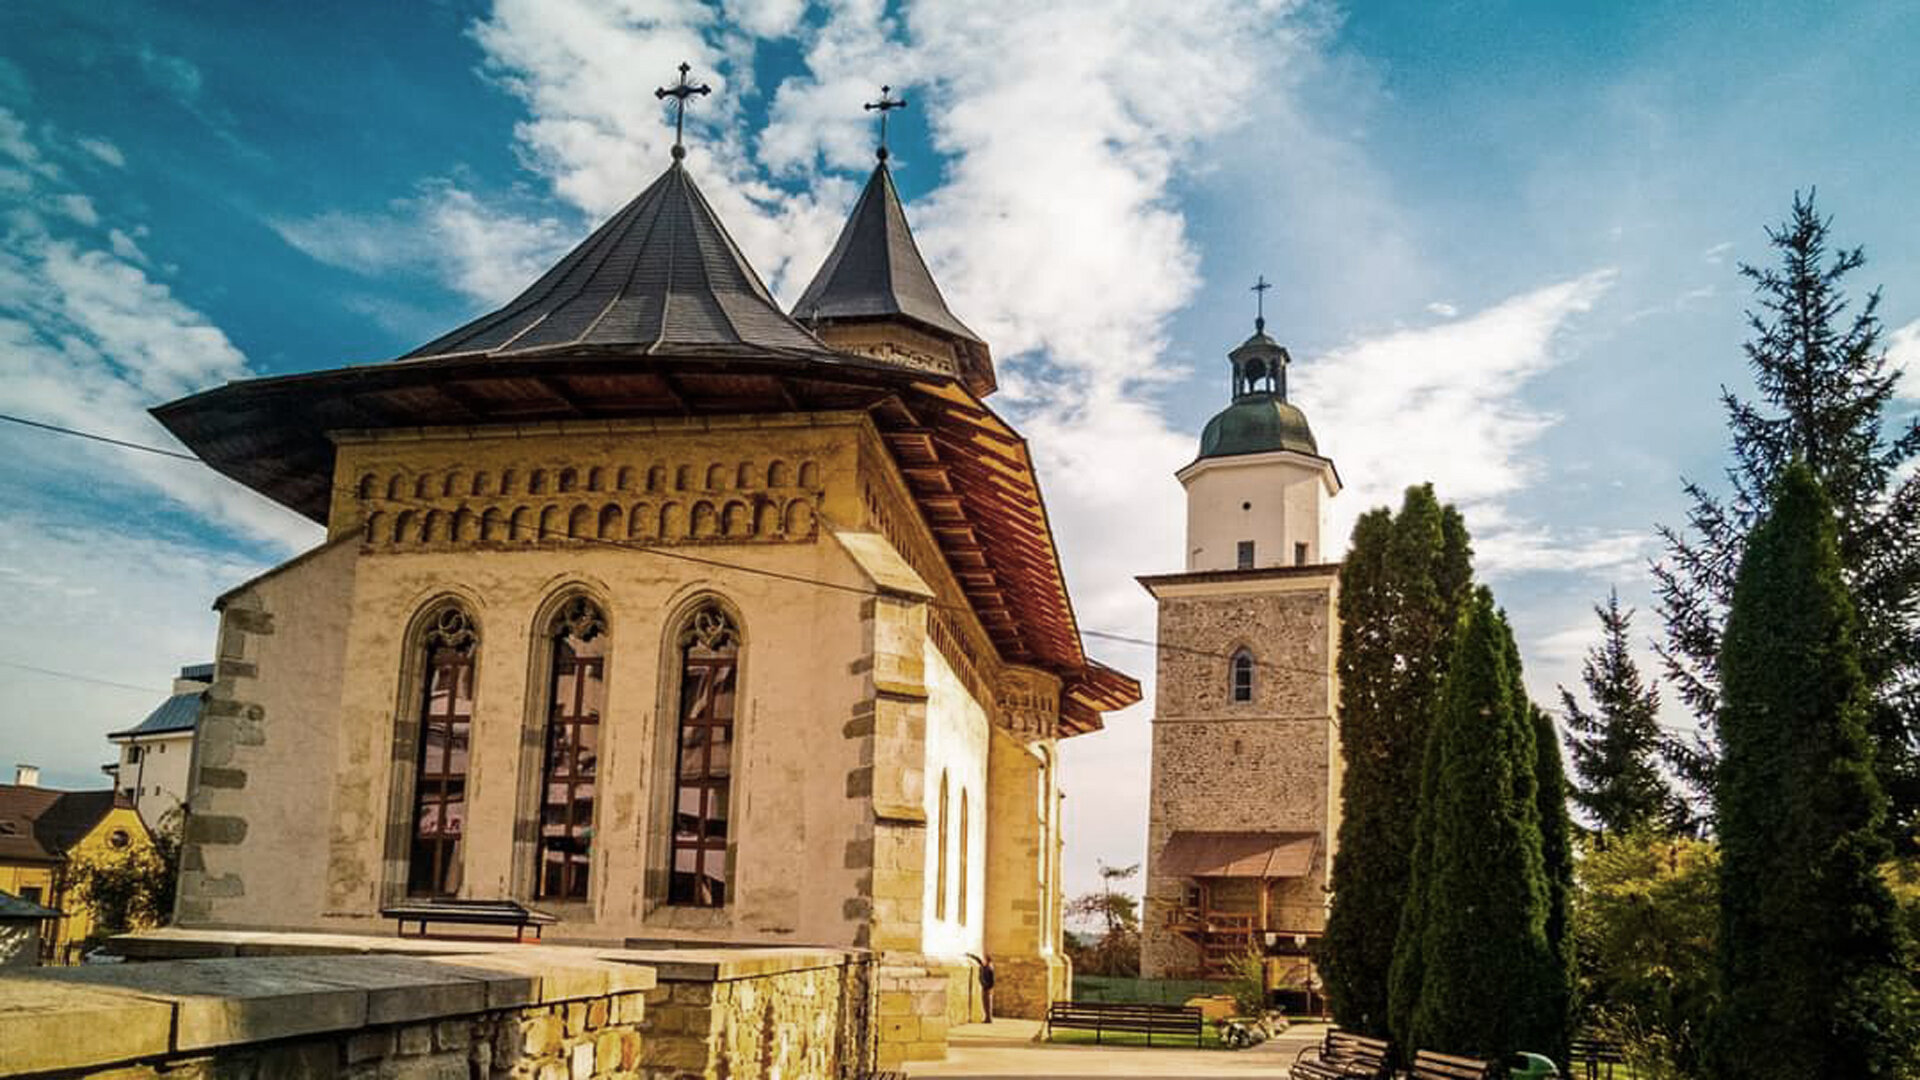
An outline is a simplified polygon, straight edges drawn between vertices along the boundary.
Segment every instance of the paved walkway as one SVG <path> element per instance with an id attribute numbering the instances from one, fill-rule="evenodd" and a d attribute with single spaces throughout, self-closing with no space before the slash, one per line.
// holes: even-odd
<path id="1" fill-rule="evenodd" d="M 910 1077 L 997 1078 L 1023 1077 L 1062 1080 L 1097 1077 L 1174 1078 L 1181 1080 L 1209 1080 L 1213 1078 L 1282 1077 L 1298 1049 L 1321 1040 L 1324 1025 L 1295 1026 L 1278 1038 L 1247 1050 L 1236 1051 L 1127 1046 L 1111 1047 L 1054 1044 L 1034 1041 L 1041 1025 L 1036 1021 L 1003 1020 L 990 1024 L 969 1024 L 950 1029 L 948 1060 L 914 1064 L 908 1070 Z"/>

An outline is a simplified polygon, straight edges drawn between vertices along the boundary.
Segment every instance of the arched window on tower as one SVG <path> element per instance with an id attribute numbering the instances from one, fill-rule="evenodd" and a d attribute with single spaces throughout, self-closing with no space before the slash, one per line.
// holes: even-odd
<path id="1" fill-rule="evenodd" d="M 423 643 L 423 675 L 409 836 L 407 894 L 419 897 L 451 897 L 459 894 L 462 880 L 464 832 L 477 633 L 464 608 L 449 603 L 430 617 Z"/>
<path id="2" fill-rule="evenodd" d="M 536 854 L 536 896 L 542 900 L 587 900 L 596 799 L 600 725 L 605 698 L 605 670 L 608 642 L 604 615 L 590 599 L 580 595 L 562 605 L 547 629 L 551 642 L 551 670 Z"/>
<path id="3" fill-rule="evenodd" d="M 1250 652 L 1243 647 L 1234 653 L 1230 662 L 1230 688 L 1231 700 L 1239 704 L 1253 701 L 1254 681 L 1254 661 Z"/>
<path id="4" fill-rule="evenodd" d="M 737 628 L 719 604 L 710 602 L 695 611 L 679 634 L 678 645 L 682 663 L 669 876 L 669 904 L 718 908 L 726 903 L 729 885 L 727 852 L 737 674 L 741 639 Z"/>

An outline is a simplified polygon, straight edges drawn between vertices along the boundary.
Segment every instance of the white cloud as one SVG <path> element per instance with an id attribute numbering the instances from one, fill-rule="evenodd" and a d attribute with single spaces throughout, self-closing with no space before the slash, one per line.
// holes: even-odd
<path id="1" fill-rule="evenodd" d="M 44 156 L 40 149 L 29 137 L 26 124 L 8 109 L 0 106 L 0 154 L 12 159 L 26 170 L 48 179 L 58 179 L 61 171 Z"/>
<path id="2" fill-rule="evenodd" d="M 1891 367 L 1903 373 L 1897 385 L 1898 396 L 1910 400 L 1920 400 L 1920 318 L 1893 330 L 1888 339 L 1887 355 Z"/>
<path id="3" fill-rule="evenodd" d="M 102 528 L 97 520 L 46 516 L 13 508 L 0 513 L 0 591 L 7 595 L 7 617 L 0 621 L 0 657 L 9 662 L 155 688 L 147 694 L 8 668 L 0 672 L 9 702 L 0 737 L 11 760 L 49 765 L 46 784 L 101 785 L 94 765 L 112 756 L 103 734 L 139 722 L 165 695 L 180 665 L 209 661 L 216 640 L 212 598 L 260 570 L 260 566 L 140 531 Z"/>
<path id="4" fill-rule="evenodd" d="M 125 155 L 115 143 L 103 137 L 83 137 L 76 139 L 76 145 L 96 159 L 115 168 L 124 168 L 126 164 Z"/>
<path id="5" fill-rule="evenodd" d="M 80 193 L 66 193 L 54 197 L 53 204 L 58 211 L 81 225 L 90 227 L 97 226 L 100 222 L 100 217 L 91 199 Z"/>
<path id="6" fill-rule="evenodd" d="M 484 206 L 476 195 L 445 183 L 431 183 L 416 197 L 398 201 L 386 212 L 368 215 L 328 212 L 306 219 L 272 221 L 271 226 L 289 244 L 318 261 L 371 276 L 399 273 L 436 275 L 468 298 L 485 305 L 506 301 L 530 284 L 582 236 L 553 217 L 522 217 L 497 206 Z"/>
<path id="7" fill-rule="evenodd" d="M 7 376 L 0 380 L 0 403 L 8 412 L 136 442 L 177 446 L 147 413 L 148 407 L 251 373 L 242 354 L 219 328 L 157 281 L 115 241 L 111 251 L 59 234 L 32 209 L 18 208 L 0 218 L 0 353 Z M 199 465 L 93 445 L 37 436 L 14 465 L 23 472 L 31 464 L 42 478 L 99 499 L 146 499 L 155 490 L 192 514 L 203 514 L 245 536 L 288 549 L 311 543 L 318 534 L 314 526 Z M 49 206 L 85 196 L 59 187 L 51 177 L 20 195 L 23 203 L 43 197 Z"/>
<path id="8" fill-rule="evenodd" d="M 1322 451 L 1334 458 L 1348 487 L 1334 503 L 1331 536 L 1345 537 L 1355 517 L 1374 505 L 1397 504 L 1405 486 L 1431 480 L 1443 499 L 1462 505 L 1475 539 L 1479 566 L 1494 573 L 1556 567 L 1585 568 L 1615 565 L 1630 556 L 1630 541 L 1620 536 L 1591 537 L 1569 543 L 1527 523 L 1510 520 L 1504 503 L 1536 478 L 1538 465 L 1529 448 L 1558 418 L 1529 405 L 1522 393 L 1528 381 L 1556 363 L 1556 341 L 1573 318 L 1590 310 L 1614 279 L 1612 270 L 1601 270 L 1525 292 L 1485 310 L 1443 324 L 1361 340 L 1296 366 L 1292 398 L 1308 412 Z"/>
<path id="9" fill-rule="evenodd" d="M 1442 318 L 1454 318 L 1459 314 L 1456 306 L 1450 303 L 1442 302 L 1431 302 L 1426 305 L 1425 310 L 1429 313 Z"/>

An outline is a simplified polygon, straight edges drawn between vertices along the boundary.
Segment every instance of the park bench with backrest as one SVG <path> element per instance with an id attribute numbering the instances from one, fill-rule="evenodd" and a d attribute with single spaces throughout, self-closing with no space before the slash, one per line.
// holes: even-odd
<path id="1" fill-rule="evenodd" d="M 1611 1080 L 1615 1066 L 1622 1066 L 1626 1063 L 1621 1045 L 1614 1042 L 1590 1037 L 1572 1039 L 1569 1055 L 1570 1072 L 1576 1071 L 1586 1080 Z"/>
<path id="2" fill-rule="evenodd" d="M 1501 1072 L 1495 1062 L 1469 1057 L 1443 1054 L 1421 1049 L 1415 1055 L 1411 1069 L 1407 1074 L 1408 1080 L 1497 1080 Z"/>
<path id="3" fill-rule="evenodd" d="M 1327 1031 L 1322 1046 L 1307 1046 L 1297 1054 L 1289 1073 L 1290 1080 L 1338 1080 L 1372 1078 L 1383 1080 L 1388 1077 L 1391 1046 L 1388 1040 L 1368 1037 L 1334 1028 Z"/>
<path id="4" fill-rule="evenodd" d="M 524 929 L 532 927 L 538 940 L 543 927 L 559 921 L 553 915 L 526 907 L 514 901 L 443 900 L 439 901 L 412 901 L 388 906 L 381 910 L 382 917 L 396 920 L 399 935 L 405 937 L 408 923 L 418 924 L 418 935 L 424 937 L 429 923 L 514 927 L 516 941 L 523 940 Z"/>
<path id="5" fill-rule="evenodd" d="M 1095 1031 L 1097 1044 L 1107 1032 L 1145 1034 L 1150 1046 L 1155 1035 L 1192 1038 L 1197 1047 L 1204 1038 L 1204 1018 L 1200 1007 L 1142 1003 L 1108 1002 L 1055 1002 L 1047 1009 L 1046 1028 L 1048 1035 L 1055 1028 Z"/>

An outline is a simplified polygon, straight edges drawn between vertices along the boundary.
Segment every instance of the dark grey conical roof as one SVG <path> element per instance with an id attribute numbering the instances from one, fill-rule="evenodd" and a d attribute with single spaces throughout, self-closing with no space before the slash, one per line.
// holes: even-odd
<path id="1" fill-rule="evenodd" d="M 834 248 L 794 308 L 792 313 L 803 321 L 903 317 L 971 343 L 979 343 L 979 338 L 950 312 L 917 247 L 884 159 L 876 166 Z"/>
<path id="2" fill-rule="evenodd" d="M 409 353 L 404 359 L 472 354 L 506 357 L 581 349 L 647 353 L 753 349 L 827 354 L 827 346 L 782 312 L 678 160 L 663 175 L 510 303 Z"/>

